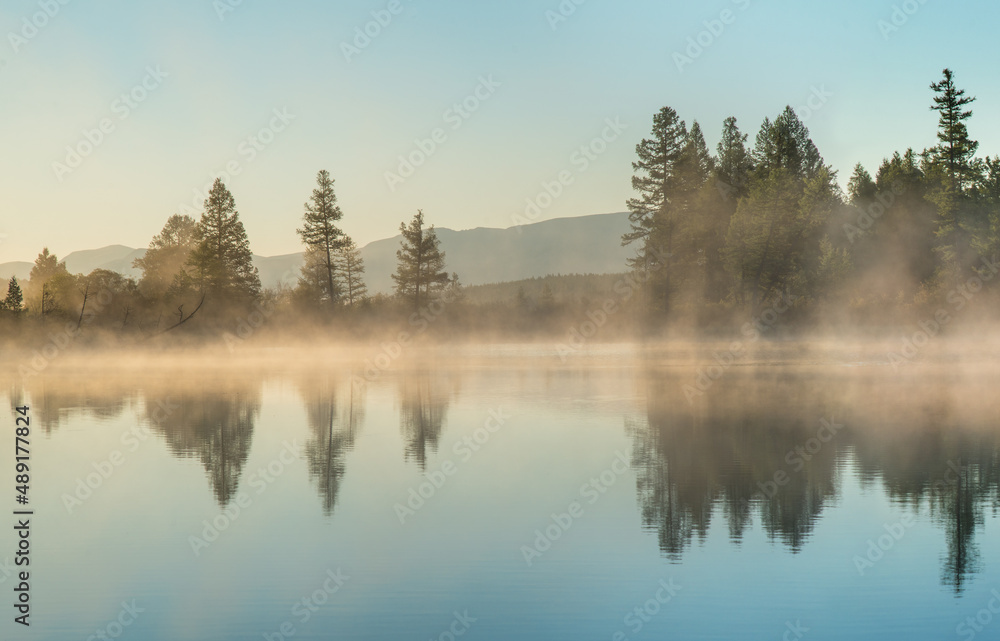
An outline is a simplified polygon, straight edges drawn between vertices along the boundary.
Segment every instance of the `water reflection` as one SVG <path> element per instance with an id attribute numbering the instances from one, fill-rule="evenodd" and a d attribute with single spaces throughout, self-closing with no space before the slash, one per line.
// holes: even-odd
<path id="1" fill-rule="evenodd" d="M 155 396 L 145 395 L 144 418 L 154 432 L 162 436 L 173 454 L 182 458 L 197 458 L 204 467 L 214 496 L 221 508 L 228 505 L 235 496 L 251 447 L 255 424 L 259 414 L 261 402 L 260 380 L 235 378 L 220 384 L 208 387 L 200 384 L 193 388 L 186 384 L 168 385 L 158 388 Z"/>
<path id="2" fill-rule="evenodd" d="M 947 537 L 942 563 L 942 582 L 959 594 L 982 565 L 976 540 L 991 504 L 995 515 L 1000 498 L 1000 444 L 994 419 L 998 414 L 997 400 L 986 391 L 997 382 L 980 379 L 945 385 L 934 377 L 891 380 L 879 377 L 802 372 L 793 377 L 777 369 L 733 372 L 692 404 L 681 391 L 691 375 L 649 370 L 642 379 L 647 396 L 645 417 L 626 421 L 634 444 L 633 461 L 637 476 L 637 496 L 645 528 L 656 532 L 663 555 L 678 562 L 695 537 L 705 540 L 714 509 L 721 506 L 732 541 L 738 545 L 756 515 L 766 532 L 796 553 L 806 545 L 824 509 L 837 498 L 842 474 L 852 466 L 870 491 L 877 485 L 894 501 L 915 512 L 925 507 Z M 834 429 L 821 429 L 825 418 Z"/>
<path id="3" fill-rule="evenodd" d="M 712 402 L 693 408 L 687 403 L 675 376 L 647 376 L 647 404 L 645 421 L 632 421 L 630 431 L 634 440 L 633 465 L 637 475 L 637 494 L 645 528 L 656 531 L 662 553 L 677 562 L 695 537 L 705 540 L 715 506 L 722 505 L 731 540 L 739 544 L 756 513 L 768 534 L 796 552 L 805 544 L 825 505 L 837 496 L 836 476 L 838 456 L 845 443 L 840 430 L 814 454 L 805 449 L 823 426 L 816 414 L 790 404 L 785 396 L 782 412 L 760 412 L 766 396 L 757 395 L 755 402 L 743 403 L 744 412 L 732 412 L 733 400 L 713 396 Z M 726 394 L 728 389 L 720 387 L 718 394 Z"/>
<path id="4" fill-rule="evenodd" d="M 332 516 L 341 482 L 346 471 L 345 456 L 354 446 L 359 427 L 364 420 L 365 410 L 364 387 L 348 384 L 345 399 L 338 414 L 336 390 L 338 383 L 328 375 L 308 377 L 298 384 L 305 406 L 308 425 L 311 435 L 305 449 L 310 478 L 316 483 L 325 516 Z"/>
<path id="5" fill-rule="evenodd" d="M 693 544 L 706 540 L 715 518 L 738 547 L 756 526 L 794 555 L 808 546 L 822 514 L 839 500 L 845 474 L 855 474 L 864 491 L 883 493 L 903 509 L 928 515 L 944 535 L 941 550 L 941 581 L 958 595 L 984 566 L 981 537 L 988 516 L 1000 510 L 1000 395 L 994 394 L 998 376 L 946 377 L 925 371 L 895 377 L 882 370 L 798 366 L 733 369 L 690 404 L 683 391 L 693 377 L 689 368 L 639 370 L 627 390 L 619 370 L 580 372 L 537 369 L 479 371 L 447 368 L 398 371 L 377 392 L 395 391 L 405 460 L 424 470 L 440 442 L 451 404 L 459 398 L 463 376 L 474 389 L 464 401 L 488 405 L 478 394 L 501 392 L 526 406 L 568 416 L 582 408 L 618 423 L 622 407 L 634 407 L 626 419 L 642 527 L 656 536 L 662 555 L 679 563 Z M 261 412 L 268 373 L 249 370 L 238 372 L 157 371 L 148 373 L 46 374 L 9 387 L 12 402 L 31 397 L 33 420 L 49 434 L 80 419 L 134 419 L 160 437 L 173 456 L 197 460 L 205 469 L 207 485 L 219 507 L 231 504 L 241 483 Z M 324 515 L 332 516 L 342 495 L 348 455 L 357 445 L 369 400 L 365 389 L 350 384 L 349 368 L 289 375 L 304 409 L 308 474 Z M 395 417 L 373 427 L 395 432 Z M 636 406 L 630 400 L 633 388 L 643 400 Z"/>
<path id="6" fill-rule="evenodd" d="M 452 375 L 424 370 L 401 373 L 399 379 L 400 427 L 404 441 L 404 460 L 414 460 L 423 471 L 426 467 L 428 453 L 437 451 L 441 433 L 451 398 L 455 391 Z"/>

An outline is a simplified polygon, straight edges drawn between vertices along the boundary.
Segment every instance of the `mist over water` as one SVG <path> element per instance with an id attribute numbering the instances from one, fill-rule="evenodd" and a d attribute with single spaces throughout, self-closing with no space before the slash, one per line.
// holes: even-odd
<path id="1" fill-rule="evenodd" d="M 930 346 L 905 367 L 893 367 L 880 344 L 758 342 L 723 367 L 725 344 L 591 345 L 567 360 L 540 345 L 420 347 L 401 355 L 371 380 L 364 378 L 371 347 L 249 351 L 226 358 L 70 355 L 28 380 L 7 374 L 2 387 L 10 405 L 30 404 L 36 429 L 35 504 L 42 505 L 35 552 L 39 622 L 27 638 L 45 639 L 97 629 L 115 615 L 107 605 L 133 600 L 145 610 L 127 632 L 145 639 L 260 638 L 290 621 L 297 638 L 437 638 L 457 615 L 471 617 L 475 638 L 610 638 L 621 630 L 630 637 L 722 638 L 737 616 L 748 638 L 774 638 L 798 623 L 815 639 L 877 638 L 887 626 L 906 639 L 948 639 L 967 617 L 986 607 L 999 581 L 1000 437 L 996 372 L 989 365 L 993 347 L 955 344 Z M 655 599 L 664 583 L 673 593 L 665 604 Z M 325 593 L 315 611 L 300 604 Z"/>

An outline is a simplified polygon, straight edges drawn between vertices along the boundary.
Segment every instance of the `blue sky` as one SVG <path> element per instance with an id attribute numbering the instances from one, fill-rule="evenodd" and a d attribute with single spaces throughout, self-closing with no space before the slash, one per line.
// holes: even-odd
<path id="1" fill-rule="evenodd" d="M 799 108 L 814 93 L 827 96 L 818 109 L 800 111 L 821 152 L 845 183 L 854 163 L 861 161 L 874 172 L 881 158 L 897 150 L 933 145 L 936 122 L 928 86 L 946 65 L 956 71 L 959 85 L 978 97 L 970 128 L 984 155 L 1000 153 L 1000 94 L 995 57 L 982 52 L 993 41 L 1000 11 L 995 3 L 930 0 L 806 3 L 787 0 L 716 0 L 700 3 L 586 0 L 553 27 L 550 11 L 559 13 L 559 0 L 512 0 L 502 3 L 400 0 L 387 24 L 348 60 L 343 49 L 391 0 L 348 2 L 237 0 L 177 0 L 171 3 L 142 3 L 119 0 L 5 0 L 0 7 L 0 79 L 4 96 L 0 103 L 0 261 L 32 260 L 45 244 L 58 254 L 112 244 L 145 246 L 172 213 L 190 212 L 198 191 L 228 166 L 240 172 L 227 178 L 256 254 L 271 255 L 300 251 L 296 229 L 319 168 L 332 172 L 345 216 L 342 227 L 361 244 L 389 236 L 420 207 L 429 222 L 447 228 L 506 227 L 523 221 L 527 202 L 563 173 L 571 179 L 536 219 L 622 211 L 630 189 L 635 144 L 649 132 L 653 112 L 672 105 L 688 123 L 697 118 L 714 148 L 724 117 L 735 115 L 751 142 L 763 118 L 777 115 L 787 103 Z M 399 156 L 418 152 L 416 141 L 434 137 L 442 141 L 412 175 L 390 188 L 387 172 L 398 173 Z M 698 36 L 708 46 L 680 70 L 674 58 Z M 46 6 L 52 14 L 36 32 L 23 27 Z M 456 120 L 454 105 L 468 99 L 478 109 Z M 146 81 L 132 107 L 118 98 Z M 605 134 L 585 162 L 575 152 Z M 74 168 L 66 146 L 89 152 Z M 89 150 L 85 130 L 94 140 L 102 122 L 109 131 Z M 886 34 L 878 22 L 890 23 L 896 6 L 898 29 Z M 626 128 L 608 137 L 607 118 Z"/>

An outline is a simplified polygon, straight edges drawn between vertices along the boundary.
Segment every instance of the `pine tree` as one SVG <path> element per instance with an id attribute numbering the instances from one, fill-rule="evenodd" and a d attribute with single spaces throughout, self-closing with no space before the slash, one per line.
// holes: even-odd
<path id="1" fill-rule="evenodd" d="M 813 176 L 824 167 L 822 157 L 809 135 L 808 130 L 791 107 L 787 105 L 785 109 L 773 122 L 766 118 L 757 136 L 754 154 L 754 164 L 759 175 L 764 175 L 776 169 L 786 169 L 791 175 L 802 179 Z"/>
<path id="2" fill-rule="evenodd" d="M 303 227 L 297 230 L 304 244 L 314 252 L 313 258 L 321 260 L 325 273 L 326 285 L 324 289 L 326 302 L 331 305 L 337 302 L 338 290 L 335 282 L 335 253 L 348 241 L 336 224 L 343 216 L 334 191 L 334 181 L 327 170 L 320 170 L 317 175 L 317 188 L 313 190 L 310 201 L 305 204 L 304 223 Z"/>
<path id="3" fill-rule="evenodd" d="M 641 141 L 636 148 L 638 159 L 632 163 L 635 174 L 632 178 L 632 187 L 640 195 L 627 201 L 631 230 L 622 237 L 622 245 L 628 245 L 636 241 L 647 241 L 654 224 L 654 218 L 670 218 L 670 195 L 675 187 L 675 167 L 687 142 L 687 131 L 685 123 L 678 118 L 676 111 L 669 107 L 664 107 L 653 117 L 652 137 Z M 640 262 L 645 256 L 645 248 L 640 247 Z"/>
<path id="4" fill-rule="evenodd" d="M 970 139 L 965 122 L 973 116 L 973 111 L 963 109 L 974 102 L 977 98 L 965 95 L 965 91 L 957 88 L 954 82 L 954 73 L 949 69 L 943 69 L 943 78 L 940 82 L 932 83 L 929 87 L 936 93 L 931 109 L 940 113 L 937 136 L 940 144 L 930 150 L 932 157 L 946 167 L 951 190 L 956 194 L 975 181 L 976 175 L 973 159 L 978 149 L 979 142 Z"/>
<path id="5" fill-rule="evenodd" d="M 651 296 L 649 307 L 667 311 L 673 288 L 671 257 L 675 247 L 675 239 L 680 213 L 672 199 L 678 189 L 677 166 L 689 141 L 686 125 L 671 107 L 663 107 L 653 118 L 652 137 L 641 141 L 636 148 L 638 160 L 632 163 L 635 174 L 632 178 L 632 187 L 640 196 L 627 200 L 631 230 L 622 237 L 622 245 L 628 245 L 639 240 L 640 246 L 636 256 L 628 262 L 629 267 L 647 278 L 647 288 Z M 650 274 L 655 274 L 655 279 L 648 278 Z"/>
<path id="6" fill-rule="evenodd" d="M 193 271 L 191 275 L 203 294 L 228 300 L 239 299 L 258 299 L 261 292 L 261 285 L 257 268 L 253 266 L 249 240 L 236 208 L 234 198 L 221 180 L 217 178 L 205 202 L 205 210 L 197 226 L 195 236 L 196 246 L 189 255 L 188 264 Z"/>
<path id="7" fill-rule="evenodd" d="M 365 267 L 361 253 L 352 239 L 345 236 L 342 245 L 338 248 L 334 257 L 337 281 L 340 293 L 345 298 L 348 305 L 352 306 L 366 297 L 367 293 L 367 287 L 364 281 L 364 275 Z"/>
<path id="8" fill-rule="evenodd" d="M 331 296 L 330 284 L 324 252 L 317 248 L 307 246 L 304 255 L 304 261 L 299 274 L 297 296 L 308 306 L 314 308 L 319 301 L 327 301 L 339 298 L 338 280 L 333 281 L 334 290 Z"/>
<path id="9" fill-rule="evenodd" d="M 735 200 L 748 194 L 750 172 L 752 171 L 752 160 L 749 152 L 746 147 L 746 143 L 748 136 L 740 131 L 735 117 L 729 117 L 724 121 L 722 134 L 717 147 L 718 157 L 716 171 L 717 187 L 726 200 Z"/>
<path id="10" fill-rule="evenodd" d="M 12 276 L 9 282 L 7 295 L 2 302 L 2 309 L 18 313 L 23 309 L 23 296 L 22 291 L 17 281 L 16 276 Z"/>
<path id="11" fill-rule="evenodd" d="M 433 227 L 425 229 L 423 212 L 419 209 L 410 224 L 401 223 L 400 230 L 403 237 L 400 248 L 397 252 L 397 271 L 391 276 L 396 284 L 396 292 L 403 300 L 412 301 L 415 310 L 441 292 L 449 282 L 449 277 L 444 268 L 444 253 L 440 251 L 440 244 Z"/>
<path id="12" fill-rule="evenodd" d="M 857 163 L 854 168 L 851 178 L 848 184 L 848 195 L 852 204 L 863 206 L 868 204 L 875 198 L 877 190 L 875 182 L 872 178 L 871 174 L 865 169 L 861 163 Z"/>

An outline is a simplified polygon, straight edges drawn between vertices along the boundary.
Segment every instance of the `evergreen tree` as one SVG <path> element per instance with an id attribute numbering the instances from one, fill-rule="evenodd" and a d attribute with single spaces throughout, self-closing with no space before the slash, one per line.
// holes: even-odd
<path id="1" fill-rule="evenodd" d="M 334 191 L 334 181 L 327 170 L 320 170 L 317 175 L 317 188 L 313 190 L 310 201 L 305 204 L 304 223 L 303 227 L 297 231 L 305 245 L 313 251 L 312 259 L 321 261 L 325 274 L 326 286 L 319 291 L 324 291 L 324 300 L 331 305 L 337 302 L 338 292 L 335 281 L 335 254 L 348 241 L 336 224 L 343 216 Z M 310 269 L 318 268 L 314 263 Z"/>
<path id="2" fill-rule="evenodd" d="M 18 313 L 23 309 L 23 296 L 22 291 L 17 281 L 16 276 L 12 276 L 9 282 L 7 294 L 5 298 L 2 302 L 2 309 Z"/>
<path id="3" fill-rule="evenodd" d="M 772 123 L 769 119 L 765 120 L 757 136 L 754 154 L 754 164 L 758 172 L 763 176 L 775 169 L 786 169 L 793 177 L 804 178 L 815 175 L 823 166 L 823 160 L 809 135 L 808 130 L 791 107 L 787 105 L 785 109 Z"/>
<path id="4" fill-rule="evenodd" d="M 361 252 L 357 247 L 353 240 L 345 236 L 344 241 L 337 251 L 334 257 L 337 281 L 341 295 L 345 298 L 348 305 L 352 306 L 367 296 L 367 287 L 364 280 L 364 274 L 365 268 Z"/>
<path id="5" fill-rule="evenodd" d="M 679 214 L 672 198 L 678 187 L 677 166 L 688 143 L 688 135 L 686 125 L 672 108 L 664 107 L 654 116 L 651 138 L 642 140 L 636 147 L 637 160 L 632 163 L 635 174 L 632 178 L 632 187 L 640 196 L 627 200 L 631 230 L 622 237 L 623 246 L 640 241 L 636 257 L 628 262 L 631 268 L 644 274 L 655 274 L 657 278 L 646 280 L 651 296 L 652 307 L 666 312 L 673 289 L 671 257 L 674 250 Z"/>
<path id="6" fill-rule="evenodd" d="M 321 249 L 307 246 L 304 255 L 304 261 L 300 271 L 297 294 L 300 300 L 308 306 L 315 308 L 317 302 L 334 300 L 339 298 L 338 280 L 332 282 L 334 289 L 331 296 L 330 283 L 328 278 L 329 272 L 326 265 L 325 254 Z"/>
<path id="7" fill-rule="evenodd" d="M 831 248 L 824 263 L 821 248 L 825 227 L 841 203 L 834 172 L 822 164 L 822 158 L 805 128 L 792 109 L 787 108 L 775 121 L 765 120 L 758 135 L 754 153 L 755 167 L 749 196 L 741 200 L 730 224 L 723 250 L 723 260 L 736 282 L 735 297 L 756 312 L 764 305 L 775 300 L 789 288 L 795 288 L 797 297 L 815 293 L 821 271 L 838 271 L 844 257 L 841 248 Z"/>
<path id="8" fill-rule="evenodd" d="M 876 184 L 869 172 L 865 169 L 861 163 L 857 163 L 848 184 L 848 195 L 852 204 L 868 204 L 875 198 L 877 190 Z"/>
<path id="9" fill-rule="evenodd" d="M 749 186 L 749 178 L 753 167 L 750 154 L 746 147 L 747 135 L 740 132 L 736 117 L 729 117 L 724 121 L 722 134 L 717 147 L 717 154 L 716 179 L 718 183 L 718 189 L 724 198 L 734 200 L 747 195 Z"/>
<path id="10" fill-rule="evenodd" d="M 973 111 L 964 109 L 974 102 L 977 98 L 965 95 L 965 91 L 957 88 L 954 82 L 954 73 L 949 69 L 944 69 L 942 80 L 929 86 L 935 93 L 931 109 L 940 113 L 937 136 L 939 144 L 930 150 L 932 158 L 945 166 L 951 191 L 956 193 L 960 192 L 975 181 L 977 172 L 973 162 L 979 143 L 970 139 L 965 122 L 973 116 Z"/>
<path id="11" fill-rule="evenodd" d="M 144 272 L 138 287 L 143 295 L 154 300 L 162 298 L 179 277 L 196 243 L 196 233 L 197 223 L 192 217 L 174 214 L 169 218 L 160 233 L 153 237 L 144 256 L 133 261 L 133 267 L 140 269 Z"/>
<path id="12" fill-rule="evenodd" d="M 401 246 L 397 253 L 397 271 L 391 276 L 396 284 L 396 293 L 404 300 L 411 301 L 415 310 L 441 292 L 449 282 L 449 277 L 444 268 L 444 254 L 440 249 L 440 244 L 433 227 L 425 229 L 423 213 L 419 209 L 410 224 L 401 223 L 400 230 L 402 237 Z"/>
<path id="13" fill-rule="evenodd" d="M 641 141 L 636 148 L 638 159 L 632 163 L 635 174 L 632 178 L 632 187 L 640 196 L 628 199 L 627 204 L 630 214 L 631 230 L 622 237 L 623 246 L 647 239 L 654 225 L 654 218 L 668 216 L 670 201 L 669 196 L 674 187 L 675 167 L 687 142 L 687 131 L 685 123 L 679 119 L 676 112 L 671 107 L 663 107 L 653 118 L 652 137 Z M 640 247 L 640 261 L 644 253 L 644 248 Z"/>
<path id="14" fill-rule="evenodd" d="M 235 205 L 234 198 L 221 180 L 217 178 L 205 202 L 205 210 L 196 228 L 195 240 L 196 245 L 189 255 L 187 264 L 193 270 L 191 276 L 203 294 L 228 300 L 239 299 L 256 299 L 260 297 L 261 285 L 257 268 L 253 266 L 249 241 Z"/>

